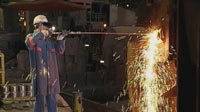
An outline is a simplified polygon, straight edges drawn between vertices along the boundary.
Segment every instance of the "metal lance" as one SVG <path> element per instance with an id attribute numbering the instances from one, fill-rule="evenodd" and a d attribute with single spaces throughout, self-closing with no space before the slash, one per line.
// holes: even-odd
<path id="1" fill-rule="evenodd" d="M 97 34 L 102 35 L 122 35 L 137 36 L 144 36 L 147 34 L 139 33 L 131 33 L 121 32 L 123 33 L 119 32 L 82 32 L 78 31 L 78 32 L 71 31 L 67 33 L 70 35 L 99 35 Z M 52 34 L 54 34 L 58 35 L 62 33 L 63 32 L 52 32 Z"/>

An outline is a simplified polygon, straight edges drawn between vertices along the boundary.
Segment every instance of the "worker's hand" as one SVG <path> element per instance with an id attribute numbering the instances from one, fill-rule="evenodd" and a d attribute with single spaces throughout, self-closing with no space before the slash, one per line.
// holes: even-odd
<path id="1" fill-rule="evenodd" d="M 68 37 L 68 31 L 67 30 L 63 30 L 61 34 L 57 36 L 57 40 L 63 40 L 67 35 Z"/>
<path id="2" fill-rule="evenodd" d="M 47 30 L 41 30 L 42 34 L 43 32 L 44 37 L 47 37 L 49 35 L 49 31 Z"/>
<path id="3" fill-rule="evenodd" d="M 62 30 L 62 31 L 61 35 L 65 37 L 68 36 L 69 32 L 66 30 Z"/>

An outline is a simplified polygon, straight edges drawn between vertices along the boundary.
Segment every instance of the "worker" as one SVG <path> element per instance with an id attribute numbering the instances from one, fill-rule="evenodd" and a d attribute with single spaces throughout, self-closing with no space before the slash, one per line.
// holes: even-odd
<path id="1" fill-rule="evenodd" d="M 44 112 L 45 104 L 46 104 L 48 111 L 49 112 L 57 112 L 57 109 L 56 94 L 59 94 L 60 90 L 59 79 L 58 69 L 57 62 L 57 57 L 56 59 L 57 54 L 63 55 L 65 48 L 65 42 L 64 38 L 68 35 L 67 31 L 62 31 L 62 33 L 55 38 L 50 37 L 50 33 L 49 29 L 51 25 L 48 21 L 45 15 L 38 15 L 34 18 L 33 22 L 34 28 L 35 28 L 33 33 L 27 35 L 26 37 L 25 44 L 26 44 L 29 51 L 30 61 L 31 67 L 31 71 L 30 73 L 32 77 L 33 89 L 33 94 L 35 98 L 34 112 Z"/>

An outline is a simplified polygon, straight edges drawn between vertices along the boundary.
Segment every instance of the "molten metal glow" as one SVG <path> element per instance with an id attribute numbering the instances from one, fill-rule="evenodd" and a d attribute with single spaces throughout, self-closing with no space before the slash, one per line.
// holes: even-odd
<path id="1" fill-rule="evenodd" d="M 144 52 L 144 57 L 146 60 L 146 65 L 144 69 L 144 79 L 145 77 L 144 84 L 144 99 L 146 103 L 146 107 L 143 109 L 147 112 L 158 112 L 158 108 L 157 108 L 159 103 L 158 101 L 158 97 L 159 97 L 157 93 L 158 93 L 157 90 L 159 89 L 158 86 L 155 81 L 156 81 L 156 75 L 154 67 L 158 61 L 158 59 L 156 59 L 158 54 L 158 48 L 157 46 L 162 42 L 157 37 L 159 30 L 157 30 L 151 33 L 147 36 L 147 48 Z"/>
<path id="2" fill-rule="evenodd" d="M 128 76 L 129 100 L 130 100 L 131 109 L 136 109 L 131 111 L 134 112 L 171 112 L 168 102 L 168 100 L 163 98 L 162 95 L 171 88 L 175 85 L 176 81 L 175 75 L 172 73 L 168 61 L 161 61 L 165 55 L 164 54 L 165 46 L 159 34 L 161 30 L 154 30 L 146 36 L 141 39 L 135 40 L 138 42 L 131 42 L 135 44 L 129 44 L 130 49 L 129 49 L 131 53 L 128 55 L 131 55 L 128 60 L 127 65 L 128 63 L 128 70 L 127 68 Z"/>

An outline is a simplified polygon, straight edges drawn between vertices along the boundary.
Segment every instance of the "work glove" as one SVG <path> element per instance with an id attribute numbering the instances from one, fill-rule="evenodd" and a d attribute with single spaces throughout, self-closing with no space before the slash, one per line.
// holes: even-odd
<path id="1" fill-rule="evenodd" d="M 68 33 L 70 33 L 66 30 L 63 30 L 61 34 L 57 36 L 57 40 L 63 40 L 67 35 L 68 37 Z"/>
<path id="2" fill-rule="evenodd" d="M 62 30 L 61 36 L 62 35 L 64 37 L 68 36 L 69 32 L 66 30 Z"/>

